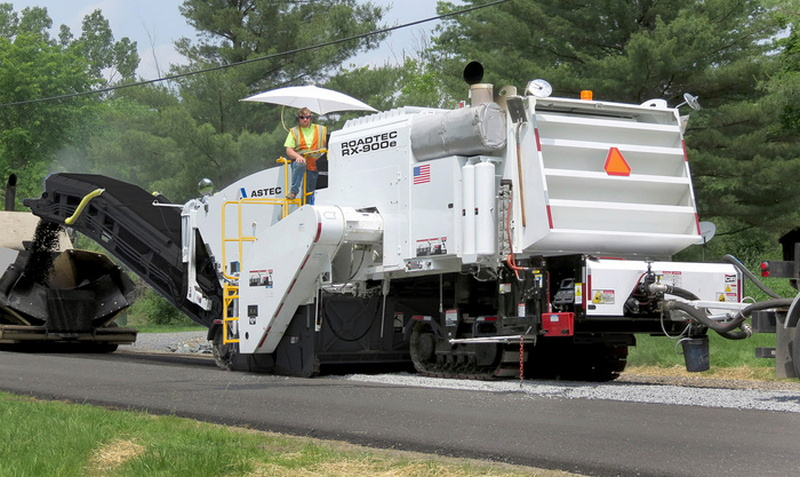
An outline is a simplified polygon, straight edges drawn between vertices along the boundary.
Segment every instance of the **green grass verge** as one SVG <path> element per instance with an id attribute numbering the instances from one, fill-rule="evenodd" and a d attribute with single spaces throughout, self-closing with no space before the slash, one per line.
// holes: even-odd
<path id="1" fill-rule="evenodd" d="M 774 360 L 755 358 L 755 347 L 775 347 L 775 334 L 756 334 L 747 340 L 737 341 L 726 340 L 715 333 L 709 331 L 709 349 L 712 366 L 729 367 L 751 366 L 756 367 L 774 367 Z M 638 366 L 655 366 L 668 367 L 684 364 L 681 345 L 675 340 L 659 336 L 637 335 L 637 346 L 630 349 L 630 354 L 628 360 L 629 365 Z"/>
<path id="2" fill-rule="evenodd" d="M 709 331 L 709 352 L 711 369 L 704 372 L 691 374 L 697 376 L 705 375 L 749 379 L 775 380 L 775 359 L 755 358 L 755 347 L 775 347 L 775 334 L 755 334 L 751 338 L 740 341 L 732 341 L 721 337 L 715 333 Z M 637 335 L 637 346 L 630 349 L 627 370 L 635 372 L 637 368 L 658 369 L 671 369 L 676 370 L 685 369 L 682 347 L 677 341 L 661 336 Z"/>
<path id="3" fill-rule="evenodd" d="M 451 477 L 462 476 L 531 476 L 554 477 L 574 474 L 464 460 L 448 459 L 417 454 L 372 450 L 347 444 L 225 427 L 171 416 L 155 416 L 140 412 L 114 411 L 93 406 L 36 400 L 0 392 L 0 443 L 0 475 L 18 477 L 69 476 L 167 476 L 172 477 L 253 476 L 387 476 L 400 477 L 423 476 Z"/>

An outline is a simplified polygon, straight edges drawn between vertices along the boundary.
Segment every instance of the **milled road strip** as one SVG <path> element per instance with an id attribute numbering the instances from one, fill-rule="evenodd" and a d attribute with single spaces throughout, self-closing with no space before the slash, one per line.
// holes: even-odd
<path id="1" fill-rule="evenodd" d="M 501 393 L 510 393 L 515 392 L 524 395 L 552 398 L 605 400 L 644 403 L 758 410 L 800 413 L 800 393 L 796 391 L 785 391 L 742 389 L 701 388 L 670 385 L 638 384 L 621 382 L 601 383 L 539 381 L 504 381 L 492 382 L 433 378 L 403 374 L 397 375 L 358 375 L 349 375 L 344 378 L 353 381 L 381 384 Z"/>

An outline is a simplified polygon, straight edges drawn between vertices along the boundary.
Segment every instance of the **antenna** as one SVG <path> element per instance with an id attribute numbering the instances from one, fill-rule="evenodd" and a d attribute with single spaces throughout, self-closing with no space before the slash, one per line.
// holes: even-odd
<path id="1" fill-rule="evenodd" d="M 687 105 L 694 110 L 699 110 L 703 108 L 699 105 L 698 96 L 694 96 L 689 93 L 684 93 L 683 95 L 684 101 L 676 106 L 676 110 L 677 109 L 684 105 Z"/>

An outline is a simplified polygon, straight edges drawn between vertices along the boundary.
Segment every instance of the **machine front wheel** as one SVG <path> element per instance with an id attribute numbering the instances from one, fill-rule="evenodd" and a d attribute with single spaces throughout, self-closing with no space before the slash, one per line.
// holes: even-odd
<path id="1" fill-rule="evenodd" d="M 410 355 L 413 363 L 418 372 L 424 373 L 431 372 L 432 368 L 436 363 L 436 357 L 435 353 L 436 345 L 436 338 L 429 326 L 419 323 L 414 328 L 410 337 Z"/>
<path id="2" fill-rule="evenodd" d="M 236 370 L 235 361 L 238 354 L 238 343 L 223 343 L 223 327 L 219 326 L 216 330 L 213 336 L 212 345 L 212 351 L 216 364 L 220 369 L 232 371 Z"/>

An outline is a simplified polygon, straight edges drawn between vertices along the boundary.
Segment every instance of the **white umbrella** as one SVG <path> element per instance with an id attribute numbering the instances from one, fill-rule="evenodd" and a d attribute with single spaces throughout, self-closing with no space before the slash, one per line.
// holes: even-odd
<path id="1" fill-rule="evenodd" d="M 244 101 L 263 102 L 297 108 L 308 107 L 313 113 L 322 114 L 339 111 L 365 111 L 378 112 L 374 108 L 352 97 L 336 91 L 311 85 L 280 88 L 264 92 L 242 99 Z"/>

